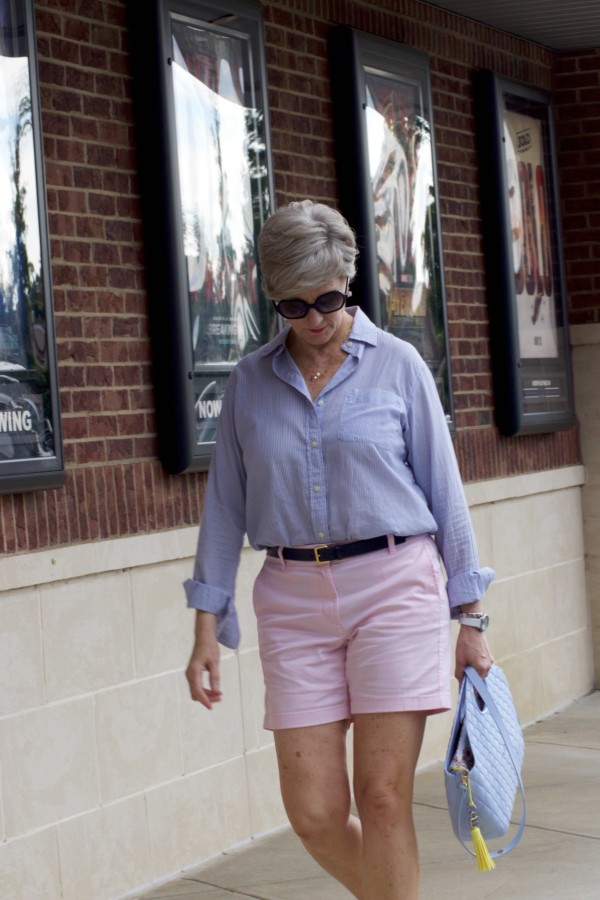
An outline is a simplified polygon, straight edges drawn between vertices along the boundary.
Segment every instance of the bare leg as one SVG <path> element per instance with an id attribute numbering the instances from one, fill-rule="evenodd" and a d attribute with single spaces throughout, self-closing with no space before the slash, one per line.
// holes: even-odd
<path id="1" fill-rule="evenodd" d="M 292 827 L 314 859 L 328 872 L 339 881 L 357 898 L 362 897 L 362 852 L 361 829 L 358 820 L 350 814 L 351 797 L 346 760 L 346 722 L 337 722 L 324 725 L 275 731 L 275 739 L 283 801 Z"/>
<path id="2" fill-rule="evenodd" d="M 355 715 L 354 724 L 354 791 L 362 826 L 363 842 L 363 888 L 359 896 L 364 900 L 417 900 L 419 888 L 419 870 L 418 851 L 412 811 L 414 776 L 425 727 L 426 714 L 418 712 Z"/>

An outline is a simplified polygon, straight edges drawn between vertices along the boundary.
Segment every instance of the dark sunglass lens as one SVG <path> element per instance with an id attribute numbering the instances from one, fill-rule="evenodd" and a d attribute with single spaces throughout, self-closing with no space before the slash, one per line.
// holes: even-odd
<path id="1" fill-rule="evenodd" d="M 277 311 L 285 318 L 301 318 L 307 315 L 308 307 L 306 303 L 299 299 L 286 299 L 281 301 L 277 305 Z"/>
<path id="2" fill-rule="evenodd" d="M 346 300 L 346 295 L 339 291 L 333 291 L 322 295 L 317 298 L 314 303 L 309 304 L 298 298 L 285 299 L 276 304 L 277 311 L 285 318 L 290 319 L 304 318 L 313 307 L 321 314 L 331 313 L 340 309 L 344 304 Z"/>
<path id="3" fill-rule="evenodd" d="M 325 314 L 339 310 L 343 306 L 345 299 L 345 295 L 338 291 L 334 291 L 320 296 L 315 303 L 315 307 L 320 313 Z"/>

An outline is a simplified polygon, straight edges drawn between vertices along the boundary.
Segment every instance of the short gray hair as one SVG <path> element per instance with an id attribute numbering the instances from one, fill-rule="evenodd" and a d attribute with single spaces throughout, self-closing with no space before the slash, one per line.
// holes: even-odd
<path id="1" fill-rule="evenodd" d="M 258 246 L 261 268 L 263 288 L 267 296 L 274 299 L 282 299 L 317 287 L 339 277 L 352 279 L 356 272 L 355 260 L 358 253 L 355 234 L 340 212 L 326 205 L 308 200 L 301 200 L 280 208 L 268 218 L 258 238 Z"/>

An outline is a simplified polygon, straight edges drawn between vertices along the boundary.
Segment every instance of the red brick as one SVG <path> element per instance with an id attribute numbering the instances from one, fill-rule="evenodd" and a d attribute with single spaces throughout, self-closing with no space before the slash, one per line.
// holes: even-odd
<path id="1" fill-rule="evenodd" d="M 31 502 L 0 502 L 0 550 L 14 552 L 54 543 L 95 539 L 198 522 L 206 476 L 167 477 L 156 459 L 155 423 L 136 160 L 124 0 L 46 0 L 36 5 L 42 110 L 63 417 L 71 423 L 64 432 L 67 486 Z M 408 44 L 430 56 L 438 157 L 438 203 L 442 221 L 457 421 L 456 449 L 467 480 L 566 465 L 578 459 L 575 434 L 537 436 L 518 442 L 501 439 L 494 428 L 483 251 L 480 232 L 479 171 L 474 152 L 474 122 L 471 84 L 473 69 L 485 64 L 501 75 L 548 89 L 557 71 L 557 120 L 563 152 L 575 154 L 568 164 L 581 168 L 596 166 L 600 123 L 588 92 L 598 88 L 599 54 L 589 50 L 571 59 L 425 4 L 361 3 L 349 0 L 336 6 L 336 17 L 358 29 Z M 277 202 L 308 196 L 338 203 L 325 39 L 331 5 L 319 4 L 319 19 L 282 4 L 275 6 L 266 1 L 264 11 Z M 598 259 L 598 185 L 562 162 L 561 183 L 571 321 L 599 321 L 594 275 L 580 273 L 579 258 Z M 75 434 L 88 421 L 105 440 L 87 440 Z M 56 512 L 60 524 L 51 536 L 46 521 Z"/>

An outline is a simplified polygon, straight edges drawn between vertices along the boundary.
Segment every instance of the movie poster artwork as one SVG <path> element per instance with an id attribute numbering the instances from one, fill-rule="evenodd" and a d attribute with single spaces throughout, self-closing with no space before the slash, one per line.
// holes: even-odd
<path id="1" fill-rule="evenodd" d="M 512 255 L 519 334 L 519 354 L 521 359 L 557 359 L 559 352 L 556 315 L 556 300 L 552 261 L 551 230 L 549 218 L 548 187 L 548 174 L 544 160 L 542 124 L 540 120 L 513 110 L 504 110 L 504 144 L 512 249 Z"/>
<path id="2" fill-rule="evenodd" d="M 0 1 L 0 475 L 4 464 L 53 457 L 56 451 L 52 422 L 52 406 L 47 341 L 47 321 L 42 266 L 40 222 L 38 205 L 29 62 L 23 40 L 23 26 L 17 27 L 14 7 Z"/>
<path id="3" fill-rule="evenodd" d="M 247 43 L 241 38 L 173 21 L 173 80 L 184 252 L 186 262 L 193 352 L 196 437 L 198 444 L 213 441 L 227 376 L 232 366 L 248 353 L 260 346 L 275 333 L 275 318 L 270 306 L 261 301 L 254 241 L 270 211 L 263 112 L 252 103 L 252 89 Z"/>
<path id="4" fill-rule="evenodd" d="M 424 107 L 421 81 L 366 68 L 366 115 L 369 173 L 372 190 L 377 252 L 377 267 L 381 323 L 382 327 L 413 344 L 428 364 L 435 379 L 445 410 L 449 412 L 449 387 L 439 249 L 436 230 L 436 202 L 431 123 Z"/>

